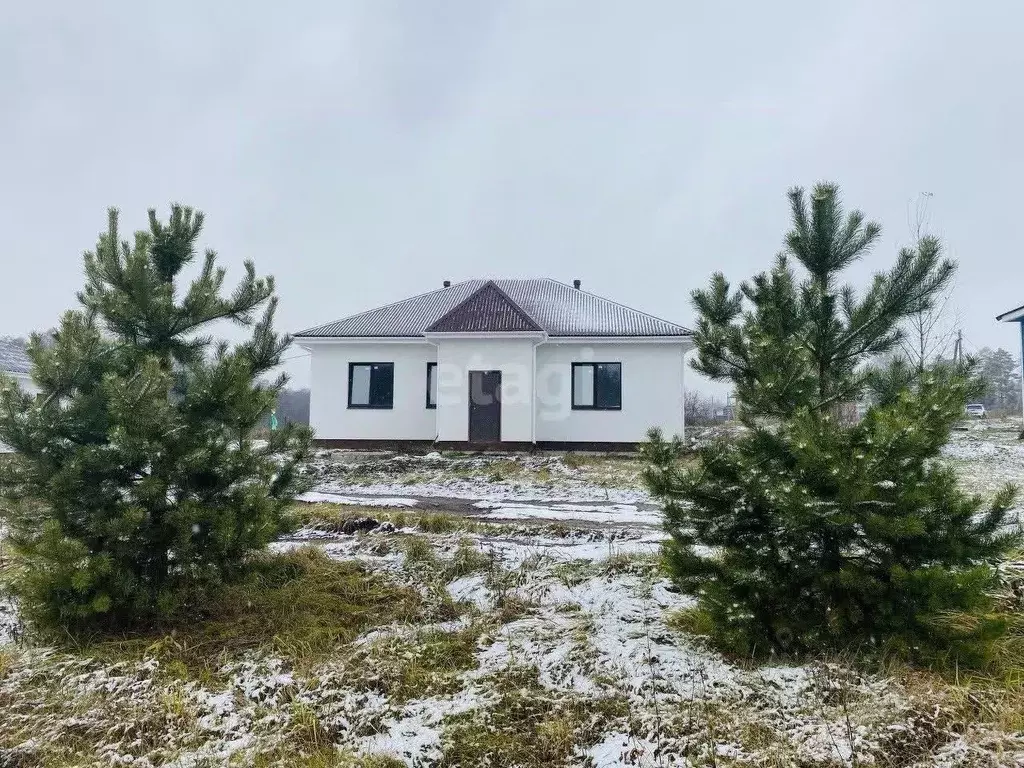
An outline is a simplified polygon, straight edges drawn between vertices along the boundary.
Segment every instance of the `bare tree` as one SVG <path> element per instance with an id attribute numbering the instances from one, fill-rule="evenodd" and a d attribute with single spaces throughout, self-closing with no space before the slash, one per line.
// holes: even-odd
<path id="1" fill-rule="evenodd" d="M 954 283 L 947 288 L 907 320 L 903 327 L 904 337 L 901 343 L 901 350 L 904 356 L 920 371 L 936 359 L 949 356 L 954 346 L 960 319 L 959 313 L 951 302 Z M 927 205 L 933 193 L 924 192 L 912 204 L 908 202 L 908 227 L 917 243 L 929 233 L 930 217 Z"/>
<path id="2" fill-rule="evenodd" d="M 694 390 L 686 390 L 684 394 L 684 417 L 686 426 L 700 426 L 712 424 L 715 420 L 715 411 L 718 405 L 714 398 Z"/>

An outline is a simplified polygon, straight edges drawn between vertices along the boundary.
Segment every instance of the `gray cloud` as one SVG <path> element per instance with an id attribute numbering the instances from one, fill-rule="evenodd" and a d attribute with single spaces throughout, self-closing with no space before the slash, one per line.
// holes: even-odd
<path id="1" fill-rule="evenodd" d="M 995 313 L 1024 303 L 1014 228 L 1024 161 L 1020 147 L 1023 6 L 1017 3 L 914 0 L 840 5 L 804 2 L 709 4 L 662 2 L 356 2 L 224 5 L 183 2 L 171 7 L 118 1 L 8 10 L 0 31 L 0 227 L 6 295 L 0 306 L 0 335 L 50 325 L 81 284 L 80 253 L 93 244 L 109 204 L 122 208 L 125 228 L 143 225 L 146 207 L 184 201 L 208 212 L 207 241 L 236 273 L 245 257 L 279 279 L 282 325 L 295 330 L 439 286 L 441 280 L 493 275 L 579 277 L 593 291 L 680 322 L 692 320 L 687 294 L 717 268 L 739 281 L 767 265 L 787 225 L 784 189 L 826 178 L 842 183 L 848 201 L 885 225 L 885 244 L 853 273 L 858 281 L 885 265 L 908 238 L 907 205 L 919 192 L 929 192 L 932 221 L 962 265 L 955 298 L 969 345 L 1017 346 L 1015 329 L 994 323 Z M 304 359 L 289 362 L 298 383 L 306 381 Z"/>

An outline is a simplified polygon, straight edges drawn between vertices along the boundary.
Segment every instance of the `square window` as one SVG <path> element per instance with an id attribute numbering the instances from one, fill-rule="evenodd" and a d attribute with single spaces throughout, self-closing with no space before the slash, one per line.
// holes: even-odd
<path id="1" fill-rule="evenodd" d="M 394 363 L 349 363 L 349 383 L 348 408 L 363 408 L 392 409 L 393 403 Z"/>
<path id="2" fill-rule="evenodd" d="M 572 408 L 576 410 L 621 410 L 621 363 L 572 363 Z"/>

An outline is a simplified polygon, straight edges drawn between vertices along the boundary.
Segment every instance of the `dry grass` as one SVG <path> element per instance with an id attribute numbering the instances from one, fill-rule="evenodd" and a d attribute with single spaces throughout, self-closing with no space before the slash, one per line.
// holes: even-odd
<path id="1" fill-rule="evenodd" d="M 980 667 L 969 669 L 954 665 L 925 668 L 909 664 L 904 657 L 854 652 L 791 659 L 773 658 L 771 665 L 817 663 L 851 671 L 856 671 L 895 682 L 904 692 L 914 713 L 915 729 L 892 731 L 879 765 L 904 766 L 929 753 L 947 740 L 950 732 L 962 733 L 970 743 L 972 731 L 985 736 L 985 750 L 995 753 L 1024 733 L 1024 616 L 1015 612 L 1007 617 L 1009 631 L 989 648 L 988 661 Z M 696 608 L 674 612 L 667 622 L 672 629 L 692 637 L 706 638 L 713 634 L 714 627 L 706 613 Z M 761 663 L 749 658 L 729 657 L 736 666 L 756 669 Z M 946 619 L 962 625 L 968 618 L 960 616 Z M 1024 747 L 1024 743 L 1016 743 L 1014 748 Z"/>
<path id="2" fill-rule="evenodd" d="M 318 744 L 311 748 L 301 740 L 306 734 L 299 734 L 295 741 L 289 741 L 275 749 L 258 753 L 254 756 L 248 754 L 230 762 L 229 766 L 250 766 L 256 768 L 405 768 L 405 763 L 392 757 L 384 755 L 372 755 L 358 756 L 346 750 L 340 750 L 328 744 Z"/>
<path id="3" fill-rule="evenodd" d="M 110 661 L 154 658 L 161 662 L 161 668 L 174 675 L 204 677 L 213 674 L 229 659 L 245 651 L 258 649 L 279 656 L 300 667 L 315 663 L 371 627 L 398 622 L 424 621 L 432 612 L 417 590 L 396 584 L 352 561 L 333 561 L 316 548 L 306 547 L 281 555 L 263 556 L 245 582 L 226 588 L 196 615 L 181 616 L 163 630 L 110 638 L 94 638 L 78 646 L 77 652 Z"/>
<path id="4" fill-rule="evenodd" d="M 325 503 L 297 503 L 290 508 L 289 513 L 296 528 L 312 528 L 317 530 L 341 534 L 347 521 L 365 518 L 371 518 L 381 523 L 389 523 L 400 529 L 414 528 L 424 533 L 441 534 L 460 532 L 465 533 L 499 533 L 508 527 L 500 524 L 483 522 L 471 517 L 438 511 L 419 511 L 362 505 L 344 505 Z"/>
<path id="5" fill-rule="evenodd" d="M 360 690 L 371 690 L 388 696 L 389 700 L 397 704 L 429 696 L 454 694 L 463 687 L 460 674 L 477 667 L 477 642 L 487 626 L 484 622 L 478 622 L 455 631 L 428 629 L 409 636 L 387 635 L 360 647 L 343 666 L 349 682 Z"/>
<path id="6" fill-rule="evenodd" d="M 537 668 L 527 666 L 512 666 L 485 679 L 485 687 L 497 693 L 497 698 L 489 707 L 446 718 L 442 736 L 442 756 L 437 768 L 552 768 L 559 766 L 580 765 L 579 750 L 598 742 L 613 724 L 628 717 L 629 709 L 627 701 L 619 696 L 585 697 L 566 691 L 553 691 L 540 684 Z"/>
<path id="7" fill-rule="evenodd" d="M 350 520 L 369 517 L 382 522 L 390 522 L 396 514 L 403 514 L 393 508 L 379 507 L 371 505 L 354 505 L 323 503 L 294 503 L 289 507 L 288 512 L 292 525 L 297 528 L 308 527 L 340 533 L 345 522 Z"/>
<path id="8" fill-rule="evenodd" d="M 979 669 L 946 668 L 935 670 L 913 669 L 895 661 L 879 671 L 901 680 L 905 686 L 923 700 L 934 700 L 950 712 L 952 717 L 968 722 L 984 725 L 994 730 L 1006 733 L 1024 733 L 1024 617 L 1018 610 L 1007 616 L 1008 632 L 991 646 L 987 662 Z"/>

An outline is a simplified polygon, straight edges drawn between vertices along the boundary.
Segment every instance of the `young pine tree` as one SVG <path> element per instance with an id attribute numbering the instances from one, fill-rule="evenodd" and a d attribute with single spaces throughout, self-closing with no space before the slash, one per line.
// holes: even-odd
<path id="1" fill-rule="evenodd" d="M 680 441 L 667 442 L 655 430 L 645 450 L 645 478 L 653 494 L 665 504 L 668 561 L 678 585 L 699 597 L 699 607 L 720 644 L 739 653 L 795 652 L 883 645 L 917 657 L 940 653 L 970 654 L 975 637 L 1000 628 L 979 620 L 972 631 L 955 632 L 941 617 L 946 612 L 982 613 L 994 580 L 993 562 L 1017 541 L 1004 527 L 1014 491 L 1007 487 L 983 512 L 981 500 L 960 492 L 953 472 L 934 460 L 978 384 L 968 366 L 934 368 L 915 381 L 910 367 L 897 362 L 886 371 L 871 370 L 867 361 L 891 352 L 899 342 L 900 321 L 923 308 L 948 284 L 956 266 L 942 257 L 939 242 L 926 236 L 914 249 L 901 250 L 892 269 L 876 275 L 863 296 L 839 282 L 843 270 L 869 251 L 881 231 L 858 212 L 844 214 L 836 186 L 819 184 L 808 202 L 800 188 L 790 192 L 793 227 L 773 268 L 733 291 L 722 274 L 714 274 L 708 289 L 695 291 L 697 371 L 735 387 L 747 433 L 733 443 L 717 443 L 701 449 L 699 469 L 680 470 Z M 873 385 L 882 389 L 876 404 L 856 426 L 844 423 L 839 408 Z"/>
<path id="2" fill-rule="evenodd" d="M 0 439 L 18 451 L 11 461 L 0 464 L 0 520 L 6 523 L 15 559 L 10 572 L 12 588 L 28 616 L 44 626 L 74 628 L 140 625 L 172 614 L 190 599 L 241 574 L 249 554 L 263 547 L 283 529 L 283 511 L 298 486 L 297 465 L 308 452 L 309 431 L 291 424 L 271 433 L 265 445 L 252 440 L 253 430 L 274 404 L 287 379 L 263 380 L 277 366 L 290 342 L 272 329 L 276 301 L 272 278 L 258 278 L 250 261 L 243 281 L 227 296 L 222 295 L 225 273 L 209 250 L 190 284 L 182 284 L 182 270 L 193 264 L 204 215 L 175 205 L 166 224 L 149 211 L 149 228 L 122 242 L 114 210 L 94 252 L 85 254 L 86 287 L 79 295 L 81 309 L 65 313 L 51 341 L 34 336 L 28 348 L 39 393 L 32 397 L 7 380 L 0 393 Z M 252 328 L 251 339 L 233 347 L 206 334 L 218 320 Z"/>

